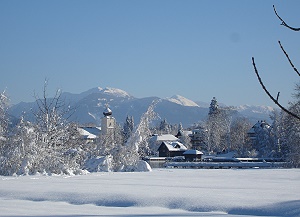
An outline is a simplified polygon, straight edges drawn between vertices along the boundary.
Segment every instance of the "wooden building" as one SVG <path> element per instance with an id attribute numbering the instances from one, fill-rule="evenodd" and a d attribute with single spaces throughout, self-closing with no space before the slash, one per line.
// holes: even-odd
<path id="1" fill-rule="evenodd" d="M 185 160 L 190 162 L 195 161 L 201 161 L 201 160 L 203 153 L 201 151 L 195 150 L 188 150 L 184 152 L 183 155 L 185 158 Z"/>
<path id="2" fill-rule="evenodd" d="M 163 141 L 159 147 L 159 149 L 158 147 L 159 157 L 168 157 L 183 156 L 183 154 L 187 149 L 183 144 L 177 141 L 175 142 L 171 142 Z"/>

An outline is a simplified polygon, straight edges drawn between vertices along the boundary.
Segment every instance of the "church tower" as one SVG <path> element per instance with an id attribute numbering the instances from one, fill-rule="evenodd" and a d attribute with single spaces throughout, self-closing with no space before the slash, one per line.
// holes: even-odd
<path id="1" fill-rule="evenodd" d="M 111 137 L 114 133 L 114 130 L 116 122 L 114 117 L 112 115 L 112 111 L 107 105 L 106 108 L 103 113 L 104 117 L 102 117 L 101 124 L 101 133 L 104 135 L 111 135 Z"/>

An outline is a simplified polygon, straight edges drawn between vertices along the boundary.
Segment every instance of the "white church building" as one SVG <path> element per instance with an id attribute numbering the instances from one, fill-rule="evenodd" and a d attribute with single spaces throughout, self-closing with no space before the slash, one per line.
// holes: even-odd
<path id="1" fill-rule="evenodd" d="M 115 127 L 116 125 L 116 121 L 114 117 L 112 115 L 112 111 L 107 105 L 106 108 L 103 113 L 104 116 L 101 119 L 101 127 L 79 127 L 79 129 L 78 130 L 84 140 L 89 141 L 93 141 L 97 139 L 101 135 L 113 136 Z"/>

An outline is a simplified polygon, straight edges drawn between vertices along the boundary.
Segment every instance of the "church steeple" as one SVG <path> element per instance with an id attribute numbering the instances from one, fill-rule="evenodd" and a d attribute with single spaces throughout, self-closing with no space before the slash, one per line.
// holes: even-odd
<path id="1" fill-rule="evenodd" d="M 106 108 L 103 113 L 104 116 L 108 116 L 112 115 L 112 111 L 108 106 L 107 104 L 106 107 Z"/>
<path id="2" fill-rule="evenodd" d="M 115 126 L 115 119 L 112 115 L 112 110 L 106 104 L 106 108 L 103 112 L 104 117 L 102 118 L 101 123 L 101 131 L 103 135 L 105 135 L 109 134 L 111 136 L 113 135 Z"/>

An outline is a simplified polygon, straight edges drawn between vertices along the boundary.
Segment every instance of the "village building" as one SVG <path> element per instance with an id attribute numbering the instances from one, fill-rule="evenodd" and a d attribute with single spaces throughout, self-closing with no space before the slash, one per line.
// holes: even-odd
<path id="1" fill-rule="evenodd" d="M 91 142 L 98 138 L 101 132 L 101 127 L 79 127 L 79 129 L 78 130 L 83 139 L 89 142 Z"/>
<path id="2" fill-rule="evenodd" d="M 258 121 L 247 133 L 249 137 L 253 144 L 254 143 L 255 143 L 257 139 L 258 133 L 263 130 L 269 130 L 271 127 L 266 121 L 262 120 L 260 121 Z"/>
<path id="3" fill-rule="evenodd" d="M 186 146 L 185 146 L 181 143 L 177 141 L 170 142 L 164 141 L 163 141 L 159 147 L 158 149 L 159 155 L 159 157 L 170 157 L 183 156 L 183 153 L 187 150 Z"/>
<path id="4" fill-rule="evenodd" d="M 84 141 L 90 142 L 95 141 L 100 135 L 113 136 L 114 134 L 114 130 L 116 125 L 116 121 L 114 117 L 112 115 L 112 110 L 109 108 L 107 106 L 103 113 L 104 117 L 101 118 L 101 127 L 91 126 L 87 126 L 79 127 L 78 130 Z"/>
<path id="5" fill-rule="evenodd" d="M 101 122 L 101 134 L 104 135 L 113 136 L 116 123 L 116 121 L 114 117 L 112 115 L 112 110 L 107 106 L 104 112 L 103 113 L 104 117 L 102 117 Z"/>
<path id="6" fill-rule="evenodd" d="M 191 138 L 192 148 L 196 150 L 201 150 L 205 143 L 205 134 L 206 132 L 204 128 L 197 128 L 199 129 L 194 129 L 192 130 L 192 134 L 190 136 Z"/>
<path id="7" fill-rule="evenodd" d="M 163 142 L 173 142 L 180 141 L 178 140 L 180 139 L 175 136 L 171 134 L 165 134 L 161 135 L 155 134 L 150 138 L 152 139 L 149 139 L 157 145 L 159 145 Z"/>
<path id="8" fill-rule="evenodd" d="M 197 150 L 191 149 L 192 150 L 188 150 L 183 153 L 184 158 L 185 156 L 185 161 L 190 161 L 188 162 L 197 161 L 201 161 L 203 153 L 202 152 Z"/>

